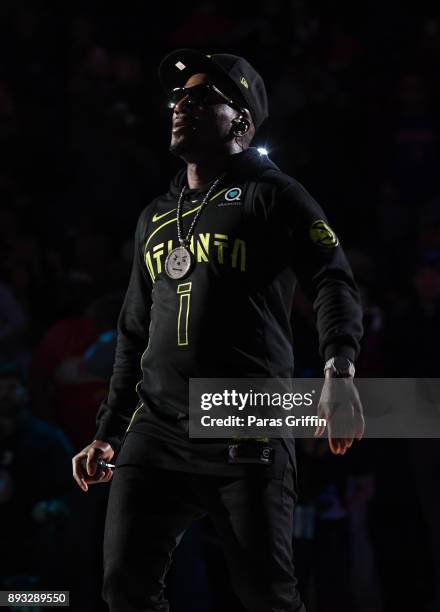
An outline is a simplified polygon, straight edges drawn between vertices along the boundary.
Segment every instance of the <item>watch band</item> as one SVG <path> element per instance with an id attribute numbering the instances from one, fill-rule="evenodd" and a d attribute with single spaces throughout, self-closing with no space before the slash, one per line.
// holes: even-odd
<path id="1" fill-rule="evenodd" d="M 326 361 L 324 368 L 324 374 L 329 369 L 333 371 L 336 377 L 354 377 L 355 373 L 355 369 L 354 365 L 348 358 L 344 357 L 337 356 L 331 358 Z"/>

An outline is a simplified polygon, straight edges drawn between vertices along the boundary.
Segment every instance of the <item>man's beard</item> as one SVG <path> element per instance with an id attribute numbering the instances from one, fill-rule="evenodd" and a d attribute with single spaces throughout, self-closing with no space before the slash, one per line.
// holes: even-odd
<path id="1" fill-rule="evenodd" d="M 184 154 L 189 151 L 190 147 L 189 143 L 184 140 L 186 139 L 182 139 L 175 141 L 171 140 L 169 147 L 169 151 L 174 155 L 178 157 L 182 154 Z"/>
<path id="2" fill-rule="evenodd" d="M 171 139 L 169 150 L 173 155 L 177 157 L 181 157 L 192 156 L 192 154 L 196 154 L 201 149 L 201 145 L 196 138 L 186 137 L 188 138 L 180 138 L 175 140 Z M 202 148 L 205 150 L 205 147 Z"/>
<path id="3" fill-rule="evenodd" d="M 209 145 L 209 141 L 203 133 L 200 133 L 194 126 L 192 129 L 187 131 L 183 134 L 177 136 L 176 138 L 172 135 L 169 147 L 169 151 L 175 156 L 179 156 L 196 153 L 196 154 L 202 151 L 206 151 Z"/>

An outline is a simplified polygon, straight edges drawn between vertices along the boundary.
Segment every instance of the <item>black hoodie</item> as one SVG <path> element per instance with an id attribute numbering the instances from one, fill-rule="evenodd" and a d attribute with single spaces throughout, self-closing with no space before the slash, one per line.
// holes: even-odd
<path id="1" fill-rule="evenodd" d="M 328 225 L 322 209 L 296 180 L 282 173 L 276 165 L 254 148 L 231 156 L 227 174 L 209 201 L 196 225 L 191 245 L 196 263 L 188 277 L 173 281 L 164 271 L 164 262 L 169 251 L 177 246 L 176 207 L 179 194 L 186 181 L 186 169 L 181 170 L 172 182 L 168 193 L 157 198 L 142 211 L 137 224 L 133 265 L 128 288 L 119 319 L 115 363 L 107 400 L 103 402 L 98 413 L 96 439 L 105 440 L 117 448 L 130 422 L 130 431 L 137 431 L 168 442 L 188 440 L 188 378 L 293 377 L 293 337 L 290 320 L 296 280 L 312 301 L 316 315 L 320 354 L 325 360 L 337 354 L 356 360 L 362 333 L 362 314 L 358 291 L 339 240 Z M 196 190 L 187 190 L 183 203 L 184 235 L 204 195 Z"/>

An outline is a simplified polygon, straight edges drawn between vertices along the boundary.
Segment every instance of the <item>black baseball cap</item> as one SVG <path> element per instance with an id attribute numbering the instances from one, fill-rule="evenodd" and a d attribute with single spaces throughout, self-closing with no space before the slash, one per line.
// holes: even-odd
<path id="1" fill-rule="evenodd" d="M 189 49 L 180 49 L 172 52 L 164 57 L 159 66 L 159 79 L 167 94 L 174 88 L 184 86 L 185 82 L 195 73 L 207 73 L 211 75 L 217 75 L 230 86 L 231 96 L 242 106 L 249 109 L 257 130 L 268 116 L 268 104 L 267 95 L 263 79 L 260 75 L 249 63 L 246 59 L 235 55 L 222 53 L 207 55 L 200 51 Z"/>

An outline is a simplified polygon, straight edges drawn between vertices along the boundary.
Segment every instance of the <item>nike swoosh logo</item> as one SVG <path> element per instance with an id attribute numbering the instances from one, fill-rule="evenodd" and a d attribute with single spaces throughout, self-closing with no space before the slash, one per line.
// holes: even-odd
<path id="1" fill-rule="evenodd" d="M 171 210 L 161 214 L 154 214 L 152 218 L 152 222 L 156 222 L 157 221 L 177 210 L 177 208 L 175 208 Z M 228 186 L 220 191 L 215 194 L 215 195 L 211 197 L 209 201 L 213 200 L 223 193 L 228 190 Z M 193 203 L 197 202 L 197 198 L 196 200 L 192 200 L 192 204 Z"/>
<path id="2" fill-rule="evenodd" d="M 157 214 L 153 215 L 152 220 L 154 222 L 158 221 L 164 217 L 176 211 L 176 208 L 166 212 L 159 215 Z"/>

